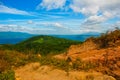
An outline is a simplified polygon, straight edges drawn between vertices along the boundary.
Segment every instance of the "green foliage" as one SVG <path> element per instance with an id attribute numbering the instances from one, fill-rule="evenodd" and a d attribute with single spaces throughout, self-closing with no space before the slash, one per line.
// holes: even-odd
<path id="1" fill-rule="evenodd" d="M 15 80 L 15 75 L 14 71 L 10 70 L 7 71 L 2 73 L 0 73 L 0 80 Z"/>
<path id="2" fill-rule="evenodd" d="M 35 62 L 39 60 L 40 59 L 36 56 L 38 55 L 31 54 L 23 55 L 25 54 L 19 55 L 18 53 L 19 57 L 14 58 L 13 63 L 12 61 L 13 64 L 12 65 L 16 67 L 23 66 L 28 63 L 33 62 Z M 21 53 L 20 52 L 20 54 L 21 54 Z"/>
<path id="3" fill-rule="evenodd" d="M 59 38 L 48 36 L 38 36 L 31 38 L 25 41 L 15 45 L 13 48 L 18 51 L 26 53 L 29 53 L 29 51 L 32 51 L 33 55 L 34 54 L 40 53 L 42 55 L 46 55 L 50 53 L 55 54 L 59 54 L 57 53 L 63 52 L 67 50 L 67 47 L 68 49 L 70 45 L 76 44 L 80 44 L 82 42 L 76 41 L 74 41 L 65 39 Z"/>
<path id="4" fill-rule="evenodd" d="M 79 59 L 76 59 L 76 61 L 72 62 L 72 65 L 70 64 L 71 63 L 66 60 L 60 60 L 55 58 L 47 57 L 43 57 L 41 58 L 40 59 L 40 64 L 43 65 L 48 65 L 53 66 L 57 68 L 65 70 L 67 72 L 69 72 L 69 70 L 80 70 L 89 71 L 87 70 L 92 69 L 96 67 L 97 67 L 97 66 L 89 62 L 84 62 Z"/>
<path id="5" fill-rule="evenodd" d="M 22 66 L 28 63 L 36 61 L 39 61 L 39 57 L 38 59 L 37 55 L 33 54 L 28 54 L 26 55 L 22 53 L 16 51 L 6 50 L 0 50 L 0 80 L 16 80 L 14 78 L 15 74 L 14 76 L 14 71 L 12 71 L 12 68 Z"/>
<path id="6" fill-rule="evenodd" d="M 83 61 L 82 63 L 81 59 L 76 59 L 75 63 L 74 61 L 72 66 L 73 68 L 73 69 L 77 70 L 81 70 L 82 69 Z"/>
<path id="7" fill-rule="evenodd" d="M 48 65 L 53 66 L 57 68 L 62 69 L 66 71 L 68 71 L 69 65 L 69 63 L 68 62 L 64 60 L 60 60 L 55 58 L 47 57 L 42 57 L 40 60 L 40 64 L 43 65 Z"/>
<path id="8" fill-rule="evenodd" d="M 76 70 L 80 70 L 89 71 L 87 70 L 92 69 L 96 67 L 97 67 L 97 65 L 90 62 L 84 62 L 80 60 L 82 59 L 77 58 L 79 59 L 75 59 L 77 60 L 73 62 L 72 68 Z"/>
<path id="9" fill-rule="evenodd" d="M 92 69 L 96 67 L 98 65 L 94 65 L 94 64 L 90 62 L 86 62 L 85 64 L 84 62 L 82 69 L 86 71 L 89 71 L 87 70 Z"/>
<path id="10" fill-rule="evenodd" d="M 34 62 L 39 60 L 39 56 L 38 58 L 37 55 L 32 54 L 28 54 L 26 55 L 22 53 L 16 51 L 6 50 L 0 50 L 0 72 L 2 72 L 11 68 L 11 66 L 18 67 L 18 66 L 22 66 L 30 62 Z"/>

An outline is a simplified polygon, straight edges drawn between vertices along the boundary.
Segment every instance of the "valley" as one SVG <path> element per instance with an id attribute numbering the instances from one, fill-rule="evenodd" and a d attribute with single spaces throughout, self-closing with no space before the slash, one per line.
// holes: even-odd
<path id="1" fill-rule="evenodd" d="M 1 80 L 50 80 L 99 80 L 119 80 L 120 78 L 120 51 L 120 30 L 115 30 L 105 34 L 98 37 L 91 37 L 87 39 L 83 42 L 72 40 L 65 39 L 61 38 L 57 38 L 52 36 L 36 36 L 28 39 L 22 42 L 13 45 L 11 44 L 0 45 L 0 66 L 0 76 Z"/>

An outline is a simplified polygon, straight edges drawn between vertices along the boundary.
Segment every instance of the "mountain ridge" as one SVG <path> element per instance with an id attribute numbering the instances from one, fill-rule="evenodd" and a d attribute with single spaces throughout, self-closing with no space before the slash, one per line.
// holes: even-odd
<path id="1" fill-rule="evenodd" d="M 30 38 L 35 36 L 39 36 L 39 34 L 33 34 L 18 32 L 0 32 L 0 44 L 15 44 Z M 84 41 L 88 38 L 92 36 L 96 37 L 100 35 L 98 34 L 78 34 L 74 35 L 43 35 L 46 36 L 51 36 L 61 38 L 65 38 L 66 39 L 80 41 Z"/>

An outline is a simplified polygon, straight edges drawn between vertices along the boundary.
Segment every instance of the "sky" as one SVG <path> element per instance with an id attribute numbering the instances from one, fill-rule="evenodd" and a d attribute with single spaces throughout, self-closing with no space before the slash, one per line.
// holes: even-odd
<path id="1" fill-rule="evenodd" d="M 34 34 L 76 34 L 95 33 L 104 33 L 104 32 L 113 30 L 117 27 L 120 28 L 120 0 L 0 0 L 0 32 L 8 31 L 15 32 L 22 32 Z"/>

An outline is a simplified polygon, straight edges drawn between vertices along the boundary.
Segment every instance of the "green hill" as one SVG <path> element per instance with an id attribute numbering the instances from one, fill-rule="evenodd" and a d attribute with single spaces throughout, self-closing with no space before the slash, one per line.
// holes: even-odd
<path id="1" fill-rule="evenodd" d="M 16 49 L 18 51 L 27 53 L 31 53 L 38 54 L 38 53 L 42 55 L 53 54 L 55 54 L 66 51 L 67 47 L 68 49 L 70 45 L 76 44 L 80 44 L 82 42 L 77 41 L 69 40 L 61 38 L 58 38 L 50 36 L 37 36 L 33 37 L 27 40 L 22 42 L 15 45 L 14 44 L 14 49 Z"/>

